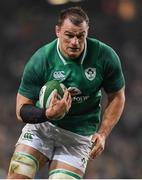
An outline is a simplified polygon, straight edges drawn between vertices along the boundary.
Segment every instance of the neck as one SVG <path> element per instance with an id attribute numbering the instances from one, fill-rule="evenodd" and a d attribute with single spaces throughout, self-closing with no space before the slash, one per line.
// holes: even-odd
<path id="1" fill-rule="evenodd" d="M 66 64 L 66 60 L 70 60 L 79 59 L 81 58 L 81 64 L 83 64 L 84 59 L 86 55 L 87 49 L 87 41 L 85 41 L 84 48 L 84 49 L 81 54 L 77 57 L 76 58 L 72 58 L 68 56 L 64 53 L 62 51 L 60 47 L 59 38 L 57 40 L 57 51 L 60 58 L 63 62 L 65 64 Z"/>

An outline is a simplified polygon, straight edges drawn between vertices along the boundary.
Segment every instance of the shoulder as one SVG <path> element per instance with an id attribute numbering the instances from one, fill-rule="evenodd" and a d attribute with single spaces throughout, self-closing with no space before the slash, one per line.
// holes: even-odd
<path id="1" fill-rule="evenodd" d="M 99 49 L 100 45 L 100 41 L 94 38 L 92 38 L 88 37 L 87 40 L 87 44 L 88 48 L 91 48 L 98 47 Z"/>
<path id="2" fill-rule="evenodd" d="M 39 49 L 40 50 L 45 54 L 52 53 L 54 53 L 53 50 L 56 50 L 57 46 L 57 39 L 56 39 L 51 42 L 47 44 L 46 44 Z"/>
<path id="3" fill-rule="evenodd" d="M 100 64 L 101 63 L 106 64 L 110 64 L 114 62 L 115 63 L 117 61 L 119 61 L 119 58 L 117 54 L 113 48 L 105 43 L 97 39 L 93 38 L 87 38 L 87 41 L 88 53 L 92 55 L 92 53 L 95 58 L 96 56 Z"/>
<path id="4" fill-rule="evenodd" d="M 97 39 L 93 38 L 89 38 L 91 37 L 87 38 L 87 43 L 89 47 L 93 46 L 91 47 L 97 46 L 98 48 L 100 53 L 102 53 L 106 55 L 113 54 L 113 53 L 116 54 L 115 50 L 109 45 Z"/>
<path id="5" fill-rule="evenodd" d="M 89 58 L 98 59 L 100 52 L 100 41 L 96 39 L 88 37 L 87 40 L 87 55 Z"/>
<path id="6" fill-rule="evenodd" d="M 104 58 L 104 59 L 113 60 L 111 59 L 115 60 L 119 60 L 118 54 L 116 52 L 111 46 L 105 43 L 100 41 L 100 52 Z"/>
<path id="7" fill-rule="evenodd" d="M 49 53 L 53 53 L 53 50 L 56 49 L 57 45 L 57 39 L 56 39 L 51 42 L 47 44 L 46 44 L 38 49 L 33 55 L 34 56 L 42 57 L 46 57 Z"/>
<path id="8" fill-rule="evenodd" d="M 49 43 L 44 45 L 35 51 L 29 60 L 28 59 L 27 66 L 38 66 L 39 68 L 39 65 L 45 63 L 47 60 L 48 62 L 48 57 L 50 57 L 52 53 L 53 54 L 54 54 L 56 49 L 57 43 L 57 39 L 53 40 L 53 41 Z"/>

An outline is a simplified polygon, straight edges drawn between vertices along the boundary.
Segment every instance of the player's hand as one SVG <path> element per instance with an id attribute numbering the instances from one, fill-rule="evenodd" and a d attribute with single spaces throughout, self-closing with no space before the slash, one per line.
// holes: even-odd
<path id="1" fill-rule="evenodd" d="M 54 93 L 51 99 L 51 101 L 48 109 L 46 110 L 46 114 L 47 118 L 52 119 L 62 119 L 65 115 L 66 114 L 67 114 L 71 106 L 72 100 L 71 96 L 68 90 L 66 88 L 64 91 L 64 95 L 62 99 L 59 96 L 57 92 Z"/>
<path id="2" fill-rule="evenodd" d="M 105 141 L 106 137 L 104 135 L 97 133 L 95 133 L 92 137 L 91 142 L 92 140 L 92 149 L 89 155 L 90 160 L 91 159 L 95 159 L 94 158 L 101 154 L 104 149 L 105 145 Z"/>

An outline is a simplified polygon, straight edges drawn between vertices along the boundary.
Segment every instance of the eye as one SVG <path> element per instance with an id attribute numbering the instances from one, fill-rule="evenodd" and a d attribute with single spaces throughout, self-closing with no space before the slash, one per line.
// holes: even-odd
<path id="1" fill-rule="evenodd" d="M 81 34 L 76 37 L 79 39 L 84 39 L 85 36 L 83 35 L 85 34 Z"/>
<path id="2" fill-rule="evenodd" d="M 69 34 L 65 34 L 69 39 L 70 37 L 70 39 L 74 37 L 73 35 Z"/>

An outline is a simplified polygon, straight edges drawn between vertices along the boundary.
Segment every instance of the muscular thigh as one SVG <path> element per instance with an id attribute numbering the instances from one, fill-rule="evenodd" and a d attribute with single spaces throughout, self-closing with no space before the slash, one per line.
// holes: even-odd
<path id="1" fill-rule="evenodd" d="M 40 152 L 32 147 L 31 147 L 27 145 L 22 144 L 18 144 L 16 147 L 15 151 L 11 160 L 11 161 L 8 174 L 8 179 L 21 179 L 34 178 L 35 175 L 39 168 L 40 169 L 48 160 L 49 159 Z"/>
<path id="2" fill-rule="evenodd" d="M 53 160 L 50 165 L 49 170 L 49 179 L 82 179 L 82 178 L 84 174 L 81 170 L 75 167 L 60 161 L 54 160 Z"/>
<path id="3" fill-rule="evenodd" d="M 49 179 L 75 179 L 73 178 L 77 179 L 82 178 L 85 172 L 88 160 L 90 149 L 91 144 L 90 137 L 86 137 L 78 135 L 74 133 L 56 127 L 54 135 L 58 132 L 58 135 L 56 141 L 54 151 L 52 158 L 52 162 L 50 166 Z"/>
<path id="4" fill-rule="evenodd" d="M 90 150 L 89 150 L 87 142 L 85 145 L 85 143 L 83 144 L 78 144 L 71 146 L 73 145 L 64 146 L 66 145 L 60 145 L 60 147 L 56 147 L 55 150 L 52 161 L 50 165 L 49 179 L 58 179 L 62 178 L 67 179 L 78 179 L 83 178 L 83 176 L 85 172 L 88 160 L 88 155 Z"/>
<path id="5" fill-rule="evenodd" d="M 16 147 L 15 152 L 21 152 L 26 153 L 36 158 L 39 163 L 39 168 L 40 168 L 45 165 L 45 164 L 48 160 L 48 158 L 40 152 L 34 148 L 24 144 L 18 144 Z"/>

